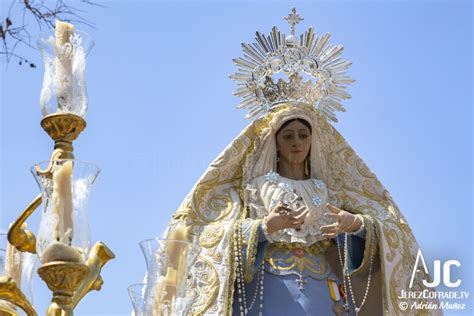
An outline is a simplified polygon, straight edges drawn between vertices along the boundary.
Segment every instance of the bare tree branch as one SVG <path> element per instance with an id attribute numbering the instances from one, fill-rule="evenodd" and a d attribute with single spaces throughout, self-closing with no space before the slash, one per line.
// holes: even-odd
<path id="1" fill-rule="evenodd" d="M 30 21 L 36 21 L 38 31 L 45 29 L 54 29 L 56 19 L 75 24 L 81 24 L 94 29 L 96 26 L 81 16 L 87 12 L 79 6 L 73 6 L 66 0 L 12 0 L 7 17 L 2 17 L 0 23 L 0 40 L 2 43 L 0 50 L 0 62 L 4 62 L 8 65 L 13 58 L 17 60 L 19 65 L 27 65 L 32 68 L 36 68 L 36 64 L 30 61 L 24 56 L 15 52 L 18 47 L 32 48 L 36 50 L 30 32 L 33 27 L 27 23 Z M 90 0 L 81 0 L 79 4 L 89 7 L 99 7 L 103 8 L 106 7 Z"/>

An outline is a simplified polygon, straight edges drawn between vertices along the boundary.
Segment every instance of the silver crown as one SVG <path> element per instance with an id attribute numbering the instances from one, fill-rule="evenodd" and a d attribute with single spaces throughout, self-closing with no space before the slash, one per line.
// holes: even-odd
<path id="1" fill-rule="evenodd" d="M 291 34 L 286 36 L 274 26 L 270 35 L 266 36 L 256 31 L 256 43 L 249 44 L 241 43 L 244 53 L 243 57 L 232 59 L 238 68 L 237 72 L 228 77 L 237 82 L 237 89 L 233 94 L 242 98 L 238 108 L 248 108 L 247 118 L 252 119 L 266 115 L 271 109 L 282 103 L 307 104 L 314 106 L 327 119 L 337 122 L 335 111 L 346 112 L 341 103 L 342 99 L 348 99 L 352 97 L 346 91 L 346 86 L 355 81 L 345 74 L 352 63 L 341 58 L 343 45 L 329 45 L 330 33 L 326 33 L 320 39 L 311 26 L 299 39 L 295 35 L 295 27 L 302 19 L 293 8 L 289 16 L 284 18 L 291 25 Z M 310 78 L 304 82 L 304 76 Z M 286 75 L 287 80 L 281 77 Z M 311 79 L 315 79 L 314 83 Z"/>

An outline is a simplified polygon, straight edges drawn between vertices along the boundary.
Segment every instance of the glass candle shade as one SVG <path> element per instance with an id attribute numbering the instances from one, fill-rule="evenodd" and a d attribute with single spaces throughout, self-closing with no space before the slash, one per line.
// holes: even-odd
<path id="1" fill-rule="evenodd" d="M 194 264 L 201 250 L 199 246 L 187 241 L 155 238 L 142 241 L 140 245 L 146 260 L 147 268 L 147 285 L 145 289 L 144 295 L 147 299 L 144 306 L 147 315 L 176 315 L 183 312 L 183 308 L 190 308 L 189 299 L 190 292 L 186 291 L 187 287 L 187 281 L 191 266 Z"/>
<path id="2" fill-rule="evenodd" d="M 41 34 L 37 41 L 37 45 L 43 57 L 45 69 L 43 83 L 40 96 L 40 106 L 43 117 L 55 113 L 71 113 L 85 118 L 88 106 L 88 99 L 84 75 L 86 62 L 86 58 L 94 46 L 94 42 L 89 34 L 75 30 L 71 31 L 66 37 L 58 38 L 55 34 L 55 30 L 50 30 Z"/>
<path id="3" fill-rule="evenodd" d="M 32 277 L 34 268 L 36 263 L 36 255 L 25 252 L 20 252 L 12 246 L 8 244 L 7 233 L 0 232 L 0 276 L 6 275 L 14 279 L 18 287 L 29 301 L 29 302 L 33 303 Z"/>
<path id="4" fill-rule="evenodd" d="M 70 159 L 41 162 L 32 167 L 32 172 L 41 190 L 43 207 L 37 240 L 36 249 L 42 263 L 57 261 L 82 262 L 87 258 L 90 248 L 90 232 L 88 216 L 88 201 L 91 188 L 100 171 L 98 167 L 92 163 Z"/>
<path id="5" fill-rule="evenodd" d="M 136 283 L 138 284 L 133 284 L 128 287 L 128 292 L 132 303 L 134 314 L 134 316 L 146 316 L 145 309 L 145 303 L 146 299 L 145 296 L 146 284 L 144 283 Z"/>

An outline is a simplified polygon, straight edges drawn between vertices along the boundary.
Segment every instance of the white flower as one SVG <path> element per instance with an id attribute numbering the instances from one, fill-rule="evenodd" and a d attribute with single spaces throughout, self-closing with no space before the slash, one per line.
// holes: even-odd
<path id="1" fill-rule="evenodd" d="M 312 198 L 312 202 L 315 206 L 320 207 L 322 204 L 322 198 L 318 195 L 316 195 L 316 196 Z"/>
<path id="2" fill-rule="evenodd" d="M 284 190 L 287 192 L 293 192 L 294 190 L 293 185 L 290 183 L 286 183 L 286 181 L 283 185 Z"/>
<path id="3" fill-rule="evenodd" d="M 311 181 L 316 188 L 321 189 L 325 186 L 325 184 L 322 180 L 316 179 L 311 179 Z"/>
<path id="4" fill-rule="evenodd" d="M 265 180 L 271 183 L 276 183 L 277 181 L 278 174 L 272 170 L 271 170 L 266 174 L 265 175 Z"/>

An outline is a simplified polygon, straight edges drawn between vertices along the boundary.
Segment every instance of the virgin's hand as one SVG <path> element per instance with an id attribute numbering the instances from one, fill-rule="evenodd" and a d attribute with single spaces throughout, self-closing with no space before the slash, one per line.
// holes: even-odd
<path id="1" fill-rule="evenodd" d="M 307 214 L 308 214 L 308 209 L 304 206 L 294 211 L 284 206 L 283 204 L 279 203 L 275 208 L 271 210 L 269 214 L 265 217 L 264 221 L 266 222 L 267 229 L 267 233 L 270 234 L 279 230 L 287 228 L 299 228 L 303 224 Z"/>
<path id="2" fill-rule="evenodd" d="M 333 238 L 340 232 L 353 232 L 358 230 L 362 224 L 361 220 L 355 215 L 351 213 L 344 210 L 338 208 L 328 203 L 326 205 L 330 212 L 325 214 L 327 216 L 335 220 L 334 224 L 327 225 L 320 228 L 323 237 L 329 238 Z"/>

